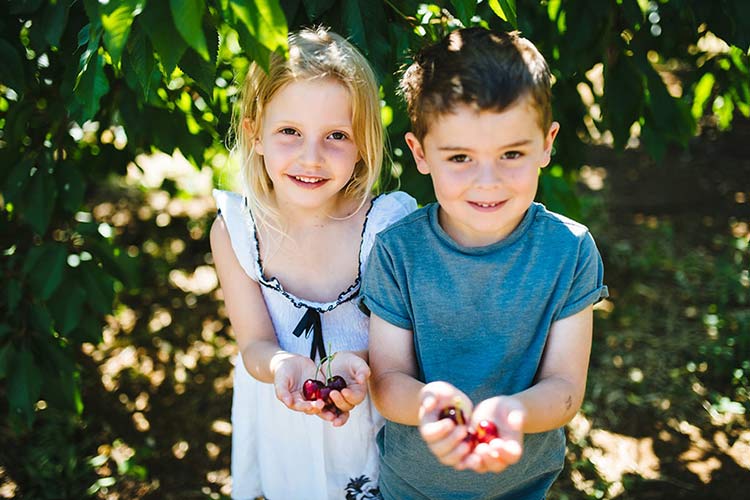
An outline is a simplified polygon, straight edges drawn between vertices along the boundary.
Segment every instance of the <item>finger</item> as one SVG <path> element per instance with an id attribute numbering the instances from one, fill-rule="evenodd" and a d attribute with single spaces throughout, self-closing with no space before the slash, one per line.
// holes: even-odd
<path id="1" fill-rule="evenodd" d="M 471 470 L 478 473 L 482 473 L 486 472 L 482 459 L 476 453 L 472 452 L 465 456 L 461 462 L 453 467 L 459 470 Z"/>
<path id="2" fill-rule="evenodd" d="M 451 447 L 450 446 L 442 447 L 444 442 L 440 441 L 430 448 L 442 464 L 450 466 L 455 466 L 461 463 L 463 460 L 471 451 L 469 444 L 460 439 L 455 446 Z M 435 449 L 439 449 L 436 453 Z"/>
<path id="3" fill-rule="evenodd" d="M 467 434 L 467 429 L 463 426 L 454 426 L 454 428 L 444 437 L 432 440 L 425 440 L 434 454 L 440 458 L 453 454 L 451 453 L 462 444 L 467 445 L 463 448 L 463 452 L 460 457 L 451 464 L 456 463 L 469 451 L 468 444 L 463 441 Z"/>
<path id="4" fill-rule="evenodd" d="M 343 411 L 349 411 L 356 406 L 352 404 L 344 398 L 341 392 L 337 391 L 330 391 L 329 396 L 330 400 L 334 403 L 336 407 Z"/>
<path id="5" fill-rule="evenodd" d="M 361 403 L 365 398 L 367 393 L 367 385 L 354 384 L 349 386 L 341 391 L 342 397 L 349 403 L 353 405 L 357 405 Z"/>
<path id="6" fill-rule="evenodd" d="M 428 444 L 446 438 L 454 430 L 458 428 L 452 421 L 445 419 L 424 423 L 419 426 L 419 431 L 423 438 Z"/>
<path id="7" fill-rule="evenodd" d="M 509 465 L 518 462 L 522 455 L 522 446 L 518 441 L 511 439 L 494 439 L 488 444 L 500 460 Z"/>
<path id="8" fill-rule="evenodd" d="M 336 427 L 340 427 L 342 426 L 348 421 L 350 413 L 347 411 L 345 411 L 336 416 L 332 422 L 333 426 Z"/>

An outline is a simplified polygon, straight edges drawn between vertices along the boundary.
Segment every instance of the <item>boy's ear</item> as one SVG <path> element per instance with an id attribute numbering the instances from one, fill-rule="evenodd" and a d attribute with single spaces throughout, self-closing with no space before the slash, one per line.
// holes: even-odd
<path id="1" fill-rule="evenodd" d="M 557 122 L 552 122 L 544 140 L 544 156 L 543 163 L 540 168 L 546 167 L 551 161 L 552 148 L 556 137 L 560 129 L 560 124 Z"/>
<path id="2" fill-rule="evenodd" d="M 425 157 L 424 150 L 421 143 L 418 139 L 412 132 L 405 133 L 405 140 L 412 153 L 414 159 L 419 172 L 426 175 L 430 173 L 430 169 Z"/>
<path id="3" fill-rule="evenodd" d="M 262 142 L 258 136 L 256 130 L 255 123 L 249 118 L 244 118 L 242 121 L 242 127 L 245 137 L 248 142 L 253 144 L 255 153 L 256 153 L 262 156 L 263 154 L 263 149 Z"/>

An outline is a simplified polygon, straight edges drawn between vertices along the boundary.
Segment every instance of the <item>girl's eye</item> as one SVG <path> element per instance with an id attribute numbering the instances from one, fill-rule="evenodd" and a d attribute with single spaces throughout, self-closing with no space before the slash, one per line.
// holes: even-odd
<path id="1" fill-rule="evenodd" d="M 345 133 L 338 131 L 330 134 L 329 137 L 330 137 L 335 140 L 344 140 L 348 137 Z"/>
<path id="2" fill-rule="evenodd" d="M 295 129 L 288 127 L 281 129 L 280 132 L 283 135 L 296 135 L 297 133 L 297 131 Z"/>
<path id="3" fill-rule="evenodd" d="M 514 160 L 520 158 L 522 155 L 522 153 L 518 151 L 511 151 L 504 153 L 502 157 L 503 159 L 507 159 Z"/>
<path id="4" fill-rule="evenodd" d="M 469 156 L 465 154 L 458 154 L 453 156 L 452 156 L 448 159 L 450 162 L 457 163 L 465 163 L 471 160 Z"/>

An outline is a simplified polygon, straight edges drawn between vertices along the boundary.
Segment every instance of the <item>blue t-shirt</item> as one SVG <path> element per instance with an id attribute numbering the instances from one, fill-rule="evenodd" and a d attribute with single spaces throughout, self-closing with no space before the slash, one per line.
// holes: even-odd
<path id="1" fill-rule="evenodd" d="M 418 367 L 418 377 L 422 382 L 447 381 L 463 391 L 476 403 L 493 396 L 522 392 L 533 384 L 552 322 L 574 314 L 607 296 L 601 258 L 587 227 L 548 210 L 541 204 L 533 203 L 516 229 L 504 239 L 484 247 L 464 247 L 456 243 L 438 224 L 438 204 L 431 204 L 406 217 L 379 234 L 372 251 L 362 288 L 365 304 L 375 314 L 394 325 L 412 331 Z M 458 471 L 440 464 L 424 443 L 417 428 L 387 421 L 379 436 L 381 470 L 380 489 L 385 499 L 542 499 L 564 464 L 565 442 L 564 429 L 525 435 L 522 459 L 499 474 L 479 474 L 469 471 Z"/>

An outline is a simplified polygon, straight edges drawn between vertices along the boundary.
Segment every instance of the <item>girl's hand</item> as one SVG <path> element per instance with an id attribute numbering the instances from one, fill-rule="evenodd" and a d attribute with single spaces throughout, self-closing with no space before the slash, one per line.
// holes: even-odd
<path id="1" fill-rule="evenodd" d="M 464 441 L 468 431 L 466 424 L 457 423 L 448 418 L 440 418 L 440 414 L 443 409 L 453 406 L 461 410 L 468 420 L 472 412 L 472 402 L 465 394 L 450 384 L 438 381 L 425 385 L 420 392 L 419 429 L 422 436 L 429 448 L 441 463 L 460 469 L 468 468 L 464 462 L 471 450 L 469 444 Z"/>
<path id="2" fill-rule="evenodd" d="M 315 401 L 306 401 L 302 393 L 302 387 L 305 380 L 314 376 L 316 372 L 316 365 L 310 358 L 289 353 L 285 353 L 272 360 L 276 397 L 286 406 L 290 409 L 308 414 L 320 414 L 325 403 L 321 400 Z"/>
<path id="3" fill-rule="evenodd" d="M 500 472 L 520 460 L 523 450 L 523 426 L 526 414 L 526 410 L 519 400 L 511 396 L 500 396 L 487 399 L 476 406 L 471 417 L 471 427 L 476 427 L 480 420 L 486 419 L 495 423 L 498 429 L 499 437 L 487 443 L 479 443 L 466 460 L 466 466 L 476 472 Z"/>
<path id="4" fill-rule="evenodd" d="M 330 375 L 339 375 L 345 379 L 347 387 L 340 391 L 335 390 L 330 392 L 329 397 L 339 411 L 324 410 L 319 416 L 332 423 L 335 428 L 344 425 L 348 419 L 350 411 L 364 400 L 367 393 L 367 382 L 370 375 L 370 369 L 366 362 L 358 355 L 350 351 L 341 351 L 334 354 L 330 367 Z M 328 367 L 326 363 L 320 369 L 325 378 L 328 374 Z"/>

